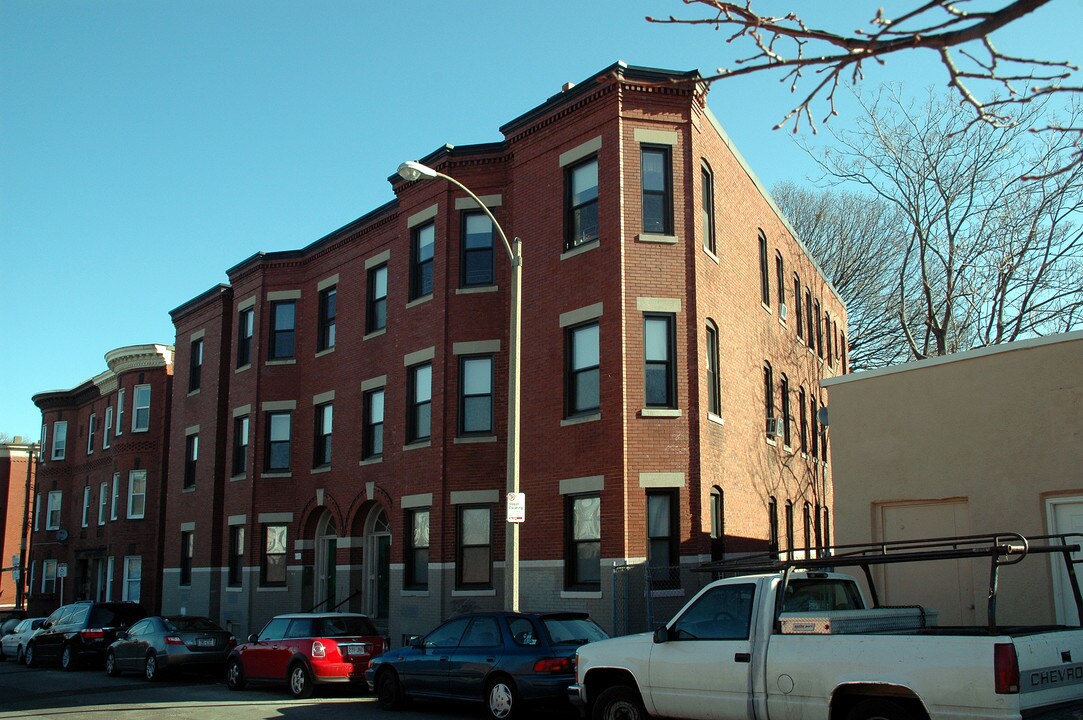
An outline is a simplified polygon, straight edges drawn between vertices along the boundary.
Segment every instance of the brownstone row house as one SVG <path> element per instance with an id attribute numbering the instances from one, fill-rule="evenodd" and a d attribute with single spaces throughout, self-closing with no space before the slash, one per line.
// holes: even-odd
<path id="1" fill-rule="evenodd" d="M 651 569 L 638 594 L 680 596 L 685 569 L 722 554 L 760 549 L 809 550 L 829 541 L 831 491 L 820 379 L 845 373 L 845 307 L 710 112 L 699 74 L 631 67 L 619 62 L 502 126 L 502 142 L 438 149 L 421 161 L 469 186 L 523 248 L 521 487 L 527 498 L 520 549 L 521 607 L 584 609 L 614 628 L 614 577 L 628 567 Z M 422 632 L 459 611 L 504 606 L 505 497 L 510 263 L 491 222 L 472 199 L 444 180 L 410 182 L 391 176 L 395 199 L 299 250 L 256 254 L 227 271 L 228 281 L 173 309 L 178 374 L 169 405 L 168 479 L 162 501 L 162 611 L 210 615 L 243 636 L 277 612 L 329 608 L 368 612 L 393 637 Z"/>
<path id="2" fill-rule="evenodd" d="M 19 595 L 20 571 L 12 571 L 26 563 L 30 537 L 27 528 L 31 508 L 26 498 L 33 497 L 35 463 L 31 459 L 37 448 L 31 443 L 16 435 L 11 441 L 0 443 L 0 564 L 4 569 L 0 574 L 0 610 L 21 606 L 25 598 Z M 21 585 L 25 591 L 25 582 Z"/>

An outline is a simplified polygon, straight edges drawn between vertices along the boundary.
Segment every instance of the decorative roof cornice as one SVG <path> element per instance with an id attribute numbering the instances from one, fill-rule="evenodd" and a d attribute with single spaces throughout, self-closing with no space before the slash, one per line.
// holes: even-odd
<path id="1" fill-rule="evenodd" d="M 174 347 L 154 343 L 153 345 L 136 345 L 119 348 L 106 354 L 105 358 L 110 370 L 116 375 L 136 369 L 159 368 L 172 368 Z"/>

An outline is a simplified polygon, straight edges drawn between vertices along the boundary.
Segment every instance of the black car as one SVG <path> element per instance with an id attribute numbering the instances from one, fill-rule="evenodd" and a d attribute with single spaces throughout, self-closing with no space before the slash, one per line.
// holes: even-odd
<path id="1" fill-rule="evenodd" d="M 460 616 L 446 622 L 422 638 L 412 638 L 409 646 L 385 653 L 372 660 L 365 676 L 383 709 L 398 709 L 407 698 L 416 697 L 481 701 L 490 720 L 506 720 L 524 707 L 548 704 L 567 706 L 567 689 L 576 676 L 573 661 L 576 649 L 586 643 L 609 637 L 586 613 L 559 612 L 542 613 L 480 612 Z"/>
<path id="2" fill-rule="evenodd" d="M 147 612 L 140 604 L 132 602 L 101 602 L 81 601 L 62 606 L 52 613 L 37 632 L 28 640 L 24 655 L 26 664 L 31 667 L 57 661 L 63 670 L 73 670 L 80 662 L 88 660 L 101 660 L 110 644 L 116 639 L 118 631 L 125 630 L 139 620 L 147 616 Z"/>
<path id="3" fill-rule="evenodd" d="M 128 631 L 117 632 L 118 639 L 110 645 L 106 653 L 105 670 L 111 676 L 118 676 L 124 671 L 138 671 L 150 682 L 159 679 L 163 673 L 191 667 L 220 668 L 224 670 L 227 657 L 236 644 L 235 637 L 208 618 L 197 616 L 154 616 L 142 619 L 132 625 Z"/>

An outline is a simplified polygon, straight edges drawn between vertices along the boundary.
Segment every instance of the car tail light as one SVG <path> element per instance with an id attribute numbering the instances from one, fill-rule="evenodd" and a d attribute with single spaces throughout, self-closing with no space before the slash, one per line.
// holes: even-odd
<path id="1" fill-rule="evenodd" d="M 235 636 L 232 635 L 228 638 L 227 645 L 228 648 L 234 648 L 237 644 L 237 640 Z"/>
<path id="2" fill-rule="evenodd" d="M 994 659 L 995 693 L 1000 694 L 1019 694 L 1020 676 L 1016 651 L 1012 643 L 996 643 L 994 647 Z"/>
<path id="3" fill-rule="evenodd" d="M 326 657 L 326 647 L 322 641 L 317 640 L 313 641 L 311 651 L 312 657 Z"/>
<path id="4" fill-rule="evenodd" d="M 90 628 L 79 631 L 81 639 L 86 640 L 105 639 L 105 631 L 101 628 Z"/>
<path id="5" fill-rule="evenodd" d="M 185 645 L 184 641 L 178 636 L 166 636 L 163 641 L 168 645 Z"/>
<path id="6" fill-rule="evenodd" d="M 534 671 L 540 673 L 564 674 L 572 672 L 572 663 L 570 659 L 566 657 L 560 657 L 558 658 L 544 658 L 535 662 L 534 667 Z"/>

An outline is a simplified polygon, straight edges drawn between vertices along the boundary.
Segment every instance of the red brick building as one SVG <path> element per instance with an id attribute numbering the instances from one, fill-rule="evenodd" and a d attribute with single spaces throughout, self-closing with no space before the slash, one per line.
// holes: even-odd
<path id="1" fill-rule="evenodd" d="M 503 142 L 440 149 L 421 160 L 470 187 L 523 246 L 521 487 L 527 498 L 527 518 L 521 529 L 522 607 L 582 607 L 610 626 L 613 564 L 649 565 L 653 592 L 679 594 L 680 569 L 721 554 L 769 547 L 804 550 L 825 543 L 830 529 L 826 434 L 816 417 L 826 400 L 818 381 L 845 371 L 845 308 L 705 104 L 706 89 L 697 74 L 613 65 L 501 127 Z M 179 378 L 173 397 L 165 533 L 163 610 L 210 614 L 240 633 L 255 631 L 272 613 L 329 606 L 370 612 L 398 639 L 463 610 L 503 606 L 509 285 L 510 267 L 499 238 L 473 201 L 446 181 L 409 182 L 391 177 L 396 199 L 300 250 L 255 255 L 227 271 L 229 281 L 173 310 Z"/>
<path id="2" fill-rule="evenodd" d="M 115 349 L 104 356 L 109 369 L 73 389 L 38 393 L 33 398 L 43 417 L 33 512 L 29 574 L 29 612 L 44 616 L 63 603 L 82 599 L 139 601 L 152 613 L 161 606 L 161 521 L 164 511 L 169 424 L 168 402 L 172 389 L 172 346 L 138 345 Z"/>
<path id="3" fill-rule="evenodd" d="M 0 576 L 0 610 L 21 606 L 26 597 L 19 597 L 18 588 L 21 581 L 24 592 L 26 588 L 26 576 L 12 571 L 16 566 L 26 563 L 29 535 L 26 531 L 28 518 L 31 508 L 25 500 L 33 495 L 35 463 L 31 460 L 36 448 L 30 443 L 24 443 L 21 437 L 15 436 L 11 442 L 0 443 L 0 564 L 4 569 Z"/>

